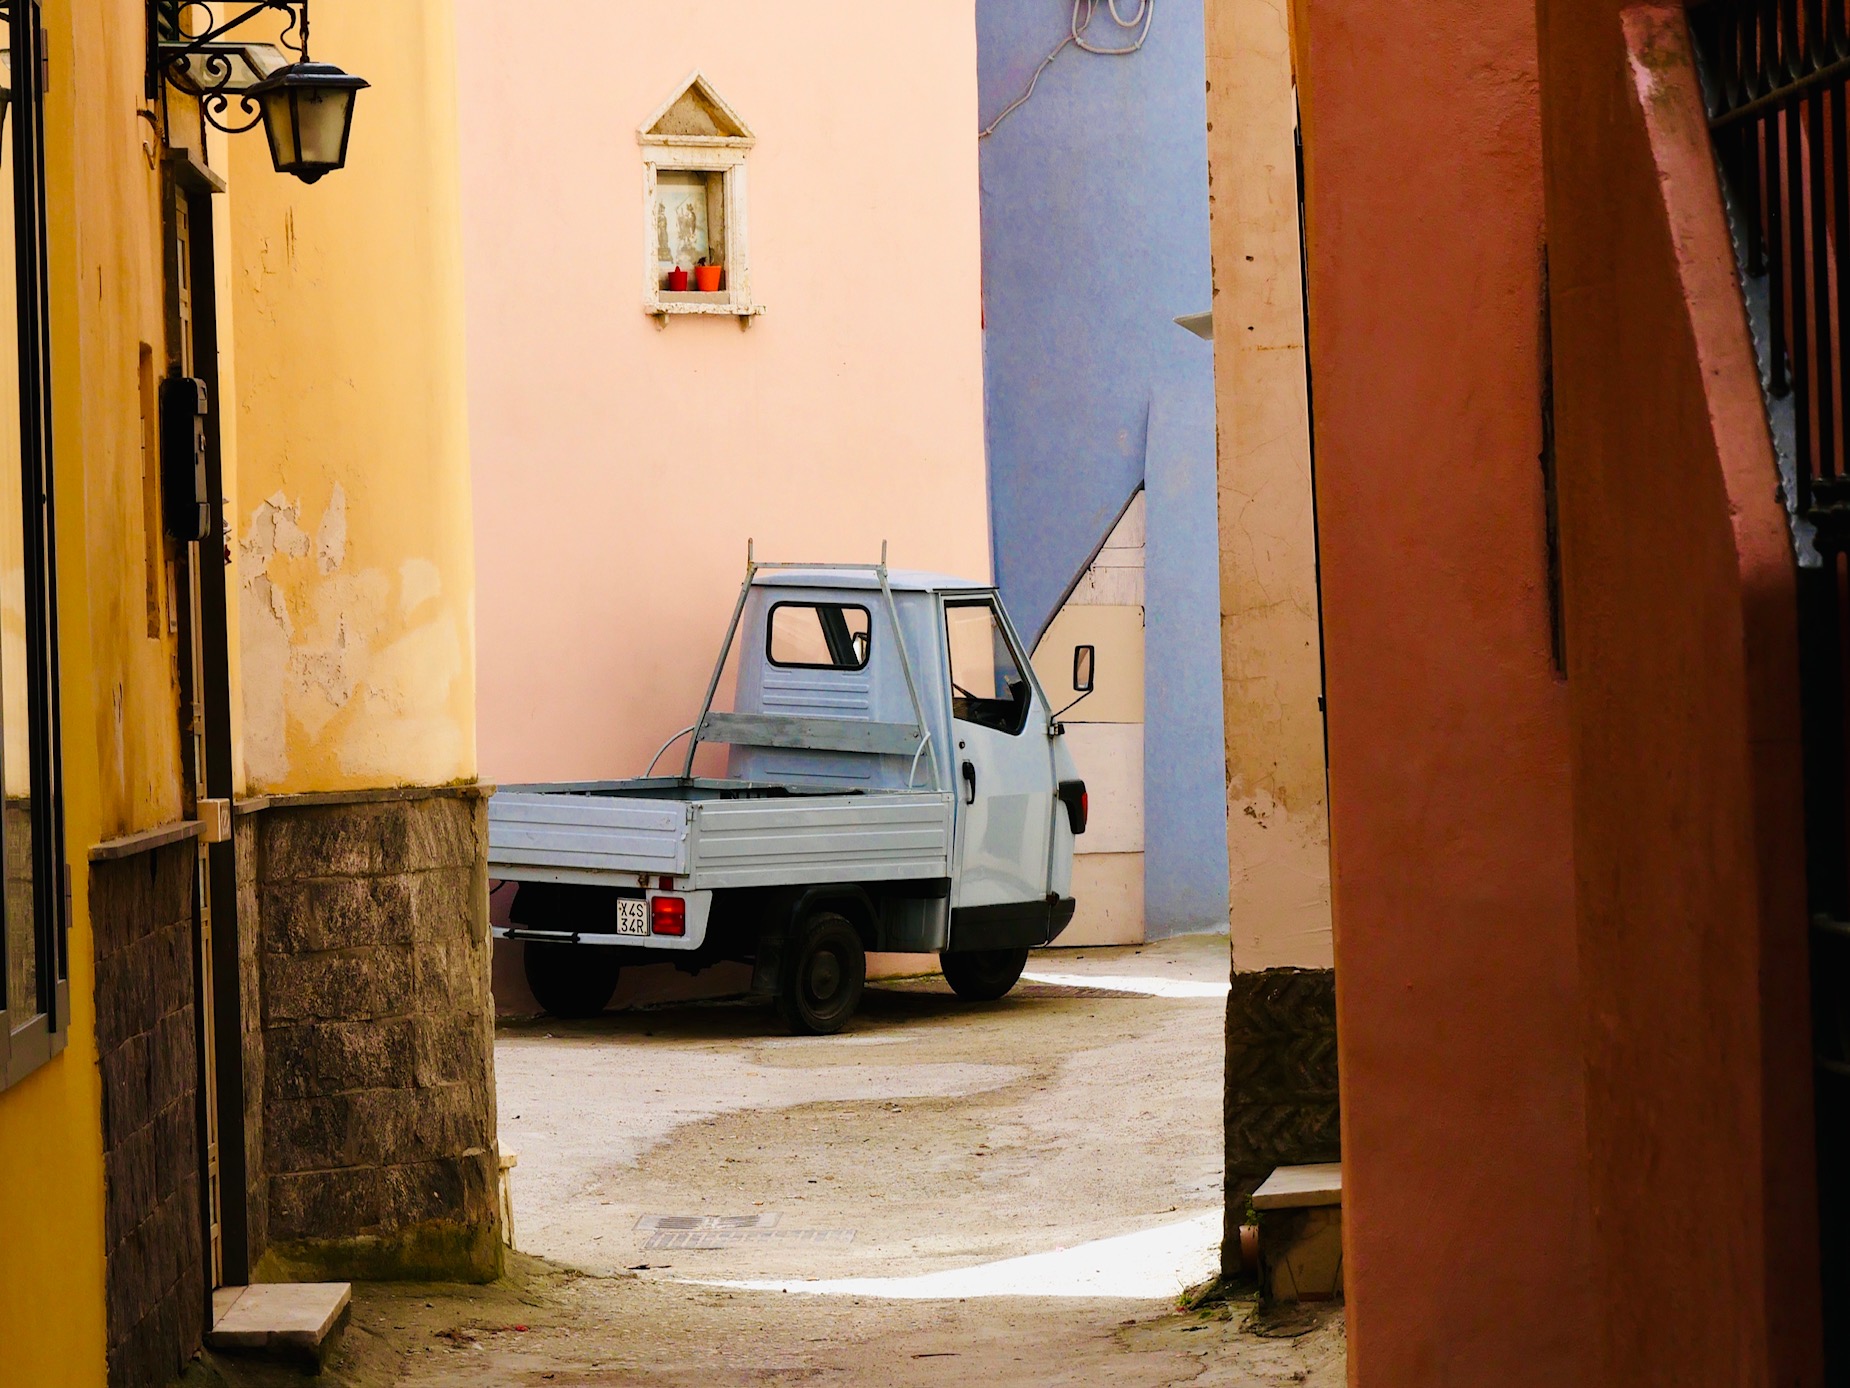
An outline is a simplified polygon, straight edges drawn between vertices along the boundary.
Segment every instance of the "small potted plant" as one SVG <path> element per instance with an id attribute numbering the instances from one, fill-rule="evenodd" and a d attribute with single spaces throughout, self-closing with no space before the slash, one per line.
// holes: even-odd
<path id="1" fill-rule="evenodd" d="M 689 278 L 688 271 L 677 265 L 668 273 L 666 287 L 671 292 L 683 292 L 687 290 Z"/>
<path id="2" fill-rule="evenodd" d="M 695 285 L 699 292 L 710 293 L 719 291 L 721 286 L 722 266 L 715 264 L 708 264 L 704 257 L 697 262 L 694 271 Z"/>

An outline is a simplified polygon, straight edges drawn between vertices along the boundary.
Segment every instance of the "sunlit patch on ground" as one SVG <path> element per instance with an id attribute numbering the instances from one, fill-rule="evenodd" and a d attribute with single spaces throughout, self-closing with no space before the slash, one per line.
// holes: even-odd
<path id="1" fill-rule="evenodd" d="M 1172 1298 L 1188 1286 L 1208 1280 L 1217 1270 L 1223 1216 L 1218 1208 L 1188 1220 L 1067 1248 L 922 1275 L 785 1281 L 757 1280 L 707 1282 L 703 1285 L 793 1293 L 902 1299 L 956 1299 L 1004 1296 L 1115 1298 L 1156 1300 Z"/>

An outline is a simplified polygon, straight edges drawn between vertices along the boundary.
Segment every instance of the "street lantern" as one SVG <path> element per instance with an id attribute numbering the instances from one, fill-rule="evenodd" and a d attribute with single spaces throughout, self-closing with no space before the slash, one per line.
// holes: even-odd
<path id="1" fill-rule="evenodd" d="M 313 61 L 309 54 L 309 0 L 239 0 L 244 6 L 221 20 L 208 0 L 148 0 L 148 98 L 157 97 L 164 79 L 198 98 L 198 115 L 206 124 L 232 135 L 264 125 L 275 168 L 311 184 L 345 165 L 357 92 L 371 84 L 333 65 Z M 281 45 L 236 37 L 234 31 L 261 16 L 273 16 L 282 22 Z M 185 33 L 188 18 L 196 20 L 195 32 Z"/>
<path id="2" fill-rule="evenodd" d="M 243 94 L 259 104 L 276 171 L 290 174 L 309 184 L 345 166 L 356 95 L 370 83 L 331 64 L 302 60 L 273 72 Z"/>

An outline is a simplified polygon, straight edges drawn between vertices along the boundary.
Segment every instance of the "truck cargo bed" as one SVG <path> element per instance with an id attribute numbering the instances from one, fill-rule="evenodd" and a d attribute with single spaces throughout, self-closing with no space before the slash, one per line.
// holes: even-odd
<path id="1" fill-rule="evenodd" d="M 670 876 L 684 890 L 800 885 L 824 881 L 858 882 L 939 879 L 949 877 L 954 805 L 950 793 L 922 790 L 835 791 L 743 782 L 661 779 L 644 781 L 515 786 L 498 790 L 489 803 L 489 876 L 500 879 L 635 886 L 639 877 Z"/>

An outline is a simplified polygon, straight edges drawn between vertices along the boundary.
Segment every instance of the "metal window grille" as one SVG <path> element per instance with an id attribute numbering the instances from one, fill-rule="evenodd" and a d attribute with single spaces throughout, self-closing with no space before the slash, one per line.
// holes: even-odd
<path id="1" fill-rule="evenodd" d="M 1762 334 L 1763 370 L 1799 567 L 1799 621 L 1808 881 L 1820 1195 L 1828 1383 L 1850 1385 L 1850 883 L 1846 803 L 1850 764 L 1846 759 L 1846 553 L 1850 548 L 1850 387 L 1845 339 L 1850 307 L 1850 0 L 1699 0 L 1688 12 L 1702 64 L 1715 149 L 1729 193 L 1751 303 Z"/>

